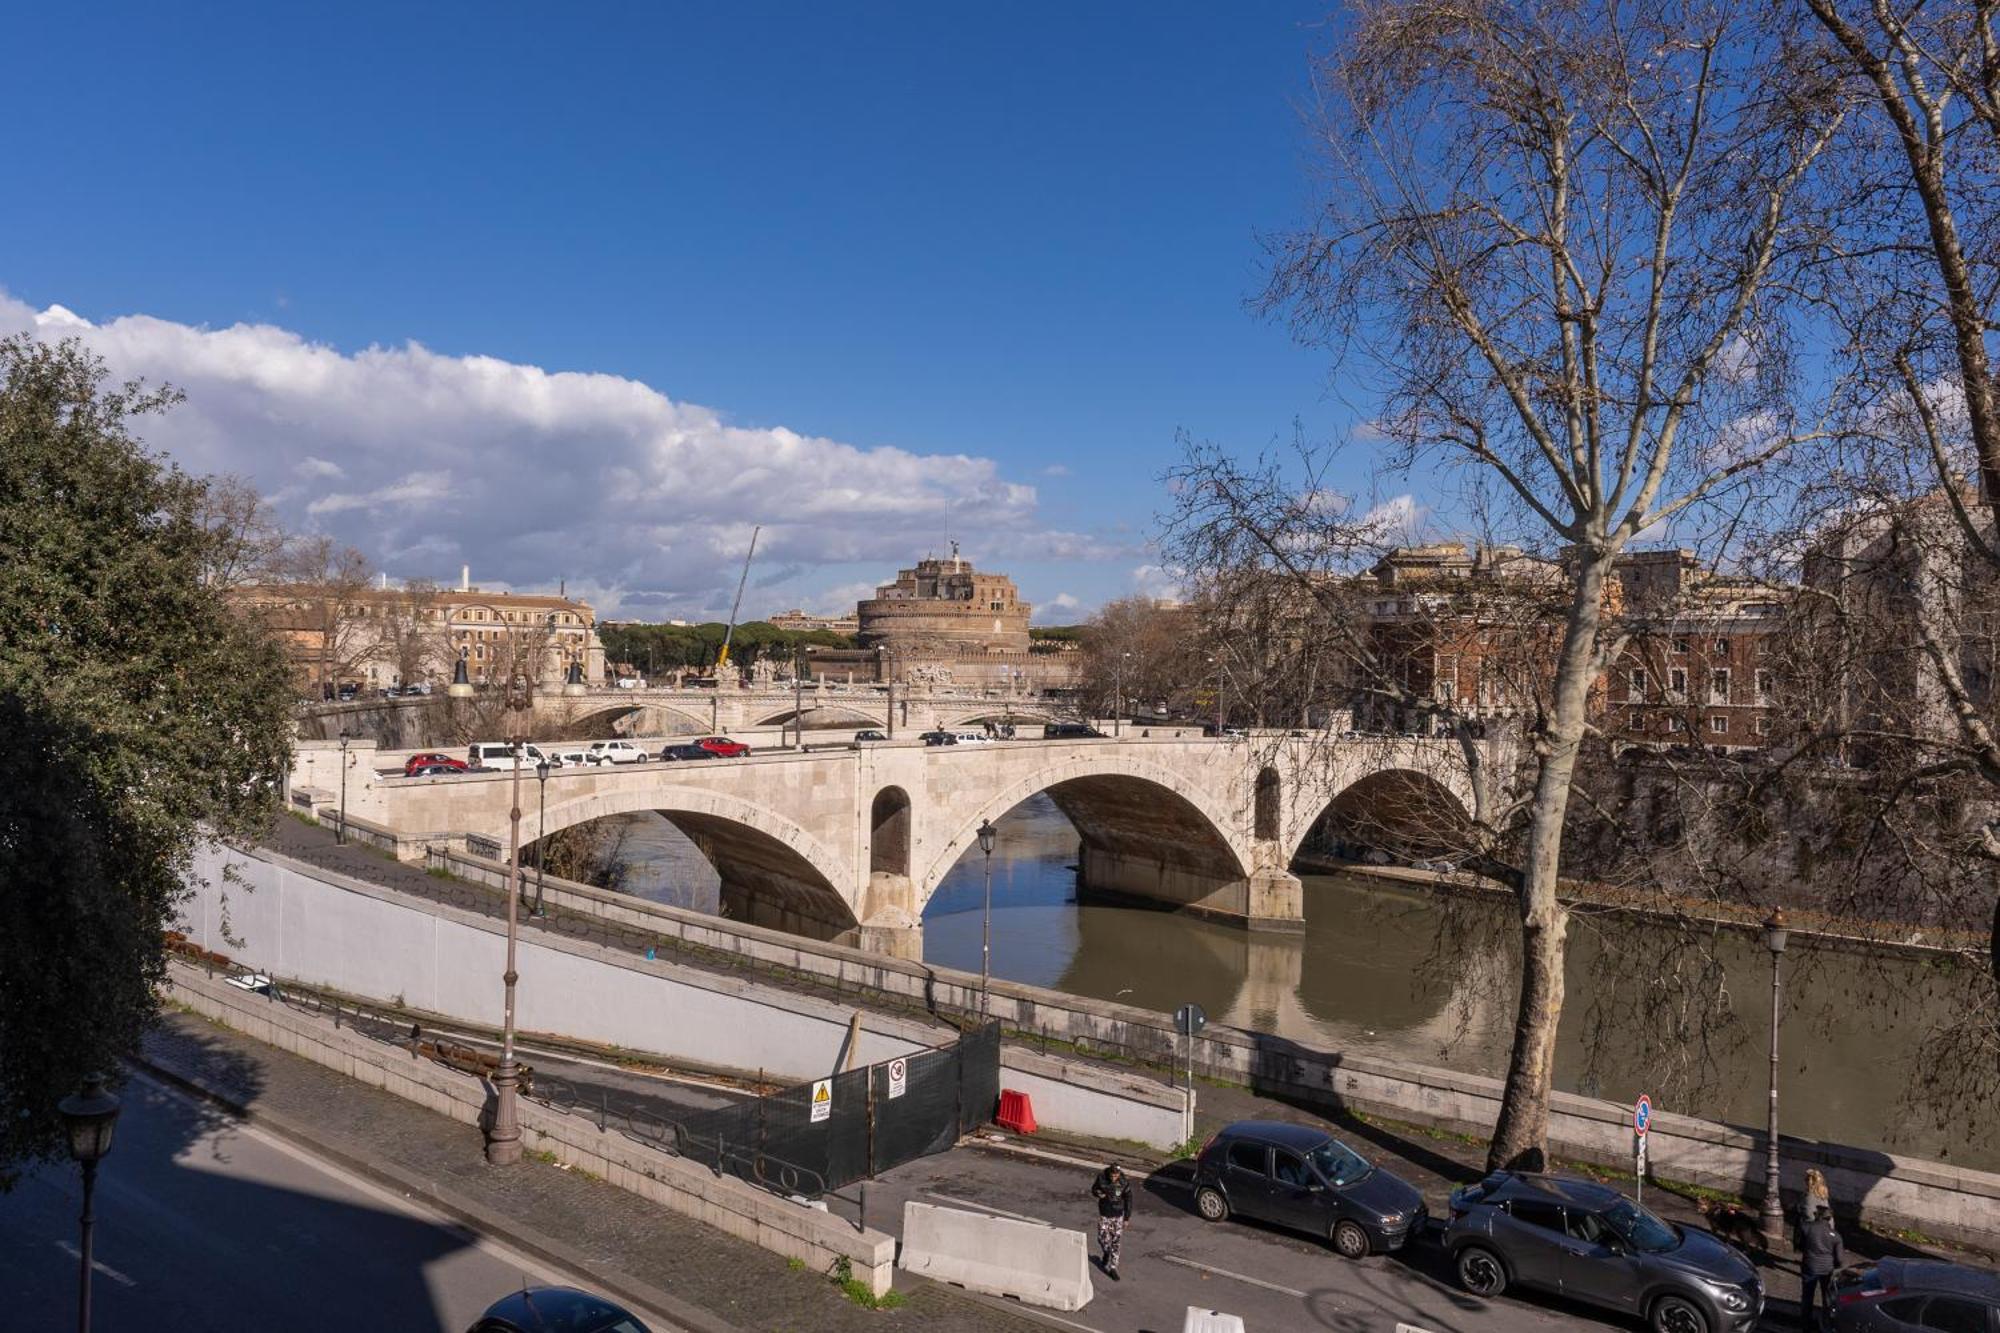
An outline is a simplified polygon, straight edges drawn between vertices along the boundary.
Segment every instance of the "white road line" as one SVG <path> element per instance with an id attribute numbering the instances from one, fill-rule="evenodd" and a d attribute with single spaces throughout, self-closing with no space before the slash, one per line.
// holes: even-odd
<path id="1" fill-rule="evenodd" d="M 91 1266 L 94 1272 L 100 1273 L 126 1287 L 136 1287 L 136 1281 L 132 1278 L 98 1260 L 93 1259 Z M 72 1259 L 81 1261 L 81 1252 L 76 1246 L 66 1241 L 55 1241 L 55 1246 Z"/>
<path id="2" fill-rule="evenodd" d="M 1229 1278 L 1252 1285 L 1302 1299 L 1306 1299 L 1307 1293 L 1254 1277 L 1238 1273 L 1172 1254 L 1160 1255 L 1165 1261 L 1186 1267 Z"/>
<path id="3" fill-rule="evenodd" d="M 926 1192 L 926 1197 L 947 1203 L 980 1210 L 1016 1220 L 1034 1223 L 1045 1226 L 1054 1226 L 1046 1220 L 1018 1213 L 975 1201 L 962 1199 L 933 1192 Z"/>

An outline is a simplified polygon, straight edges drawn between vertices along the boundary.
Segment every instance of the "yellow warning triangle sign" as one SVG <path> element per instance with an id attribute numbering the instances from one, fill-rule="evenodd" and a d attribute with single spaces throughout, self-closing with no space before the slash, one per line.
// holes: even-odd
<path id="1" fill-rule="evenodd" d="M 830 1085 L 824 1082 L 815 1084 L 813 1095 L 813 1102 L 826 1102 L 830 1100 Z"/>

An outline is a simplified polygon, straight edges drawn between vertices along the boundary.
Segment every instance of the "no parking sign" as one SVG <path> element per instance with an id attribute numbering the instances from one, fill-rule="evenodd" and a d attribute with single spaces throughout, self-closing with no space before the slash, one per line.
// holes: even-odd
<path id="1" fill-rule="evenodd" d="M 907 1086 L 907 1064 L 905 1058 L 897 1057 L 888 1062 L 888 1098 L 893 1099 L 903 1097 Z"/>

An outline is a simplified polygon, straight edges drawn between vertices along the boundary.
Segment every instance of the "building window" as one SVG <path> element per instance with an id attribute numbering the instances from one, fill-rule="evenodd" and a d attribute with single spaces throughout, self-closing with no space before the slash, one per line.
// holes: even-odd
<path id="1" fill-rule="evenodd" d="M 1712 733 L 1725 734 L 1729 731 L 1729 720 L 1726 716 L 1716 715 L 1709 718 L 1709 729 Z"/>
<path id="2" fill-rule="evenodd" d="M 1672 642 L 1672 651 L 1678 654 L 1687 654 L 1690 650 L 1690 641 L 1685 637 L 1676 636 Z"/>
<path id="3" fill-rule="evenodd" d="M 1774 681 L 1772 672 L 1765 670 L 1760 670 L 1755 673 L 1755 688 L 1758 702 L 1767 704 L 1773 702 L 1774 692 Z"/>
<path id="4" fill-rule="evenodd" d="M 1765 716 L 1761 716 L 1756 719 L 1755 728 L 1758 735 L 1768 735 L 1770 731 L 1770 718 Z"/>
<path id="5" fill-rule="evenodd" d="M 1679 668 L 1669 670 L 1669 696 L 1677 701 L 1685 700 L 1687 689 L 1687 673 L 1685 669 Z"/>
<path id="6" fill-rule="evenodd" d="M 1719 704 L 1726 704 L 1730 702 L 1730 672 L 1726 669 L 1711 670 L 1709 677 L 1709 702 Z"/>
<path id="7" fill-rule="evenodd" d="M 1645 697 L 1647 682 L 1647 672 L 1642 669 L 1632 669 L 1629 674 L 1629 698 L 1641 699 Z"/>
<path id="8" fill-rule="evenodd" d="M 1730 650 L 1730 640 L 1719 638 L 1713 642 L 1713 651 L 1716 656 L 1725 658 L 1729 656 Z"/>
<path id="9" fill-rule="evenodd" d="M 1685 731 L 1685 720 L 1678 716 L 1668 716 L 1666 720 L 1665 730 L 1670 733 L 1679 733 Z"/>

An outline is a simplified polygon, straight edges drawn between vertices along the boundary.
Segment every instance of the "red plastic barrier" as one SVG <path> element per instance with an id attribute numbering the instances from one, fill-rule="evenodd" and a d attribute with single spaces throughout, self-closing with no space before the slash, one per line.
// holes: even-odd
<path id="1" fill-rule="evenodd" d="M 995 1119 L 1001 1126 L 1022 1134 L 1032 1134 L 1038 1131 L 1029 1096 L 1022 1092 L 1003 1089 L 1000 1094 L 999 1109 Z"/>

